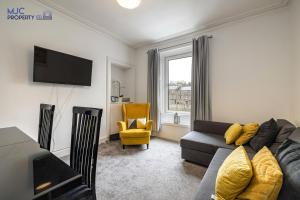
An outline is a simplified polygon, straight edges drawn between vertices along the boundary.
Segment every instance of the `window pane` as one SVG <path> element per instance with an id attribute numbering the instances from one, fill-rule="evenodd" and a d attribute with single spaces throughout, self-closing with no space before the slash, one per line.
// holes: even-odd
<path id="1" fill-rule="evenodd" d="M 175 59 L 169 61 L 169 72 L 168 95 L 168 109 L 169 111 L 190 112 L 191 106 L 191 75 L 192 57 L 187 57 L 185 58 Z"/>

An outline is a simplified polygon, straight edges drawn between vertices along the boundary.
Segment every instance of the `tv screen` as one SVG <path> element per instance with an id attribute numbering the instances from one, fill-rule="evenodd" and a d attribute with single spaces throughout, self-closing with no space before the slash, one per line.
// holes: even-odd
<path id="1" fill-rule="evenodd" d="M 55 83 L 62 84 L 66 84 L 87 86 L 91 86 L 92 66 L 93 61 L 59 52 L 51 50 L 36 46 L 34 46 L 34 60 L 33 81 L 36 82 Z"/>

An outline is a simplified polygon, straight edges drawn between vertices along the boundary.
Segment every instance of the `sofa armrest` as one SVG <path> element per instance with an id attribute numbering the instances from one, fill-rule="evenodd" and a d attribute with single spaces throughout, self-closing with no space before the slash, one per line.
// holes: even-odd
<path id="1" fill-rule="evenodd" d="M 118 121 L 117 124 L 119 128 L 120 133 L 121 131 L 125 131 L 126 129 L 126 123 L 123 121 Z"/>
<path id="2" fill-rule="evenodd" d="M 194 126 L 193 130 L 196 131 L 205 133 L 209 133 L 221 135 L 224 135 L 226 131 L 232 124 L 232 123 L 217 122 L 201 120 L 195 120 L 194 122 Z"/>
<path id="3" fill-rule="evenodd" d="M 151 131 L 152 129 L 153 124 L 153 120 L 148 120 L 146 124 L 146 130 Z"/>

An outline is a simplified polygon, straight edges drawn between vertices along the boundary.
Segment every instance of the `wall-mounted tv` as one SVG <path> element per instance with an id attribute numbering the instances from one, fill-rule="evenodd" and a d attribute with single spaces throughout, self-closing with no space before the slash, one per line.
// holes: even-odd
<path id="1" fill-rule="evenodd" d="M 59 52 L 51 50 L 36 46 L 34 46 L 34 58 L 33 81 L 36 82 L 42 82 L 49 83 L 66 84 L 87 86 L 91 86 L 92 68 L 93 61 Z"/>

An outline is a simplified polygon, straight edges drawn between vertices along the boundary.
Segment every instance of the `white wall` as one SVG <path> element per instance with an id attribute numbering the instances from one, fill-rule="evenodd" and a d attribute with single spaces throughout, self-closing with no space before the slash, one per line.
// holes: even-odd
<path id="1" fill-rule="evenodd" d="M 123 94 L 126 98 L 130 97 L 131 102 L 134 102 L 135 98 L 135 70 L 133 66 L 129 67 L 120 66 L 112 64 L 111 67 L 111 81 L 119 81 L 121 85 L 121 95 Z"/>
<path id="2" fill-rule="evenodd" d="M 264 14 L 239 21 L 230 23 L 206 32 L 192 34 L 146 47 L 139 48 L 136 53 L 137 79 L 137 101 L 146 101 L 147 59 L 146 51 L 151 48 L 159 48 L 184 42 L 189 41 L 194 37 L 204 34 L 213 35 L 211 42 L 211 65 L 210 63 L 211 75 L 212 107 L 213 120 L 218 121 L 237 122 L 262 122 L 267 120 L 272 117 L 277 118 L 286 118 L 292 120 L 291 98 L 292 94 L 291 83 L 291 59 L 289 11 L 287 7 L 281 9 L 272 11 Z"/>
<path id="3" fill-rule="evenodd" d="M 72 106 L 86 106 L 103 108 L 104 110 L 102 121 L 101 136 L 102 139 L 107 136 L 106 129 L 106 58 L 107 56 L 121 61 L 125 63 L 131 63 L 134 55 L 133 49 L 107 35 L 97 32 L 52 9 L 53 21 L 10 21 L 6 20 L 6 9 L 13 7 L 24 7 L 26 13 L 42 13 L 46 8 L 39 4 L 29 0 L 0 0 L 0 9 L 1 16 L 0 25 L 0 111 L 0 127 L 16 126 L 33 138 L 37 140 L 38 131 L 39 103 L 51 103 L 56 105 L 56 112 L 54 124 L 54 150 L 57 154 L 69 152 L 71 130 Z M 87 87 L 34 83 L 32 81 L 33 51 L 34 44 L 39 46 L 94 60 L 93 61 L 92 87 Z"/>
<path id="4" fill-rule="evenodd" d="M 292 96 L 293 102 L 293 113 L 294 121 L 298 124 L 296 125 L 300 126 L 300 80 L 300 30 L 300 1 L 298 0 L 291 0 L 289 4 L 289 6 L 291 14 L 291 26 L 292 50 L 293 60 L 292 58 L 293 64 L 293 81 L 294 79 L 293 86 L 293 98 Z"/>
<path id="5" fill-rule="evenodd" d="M 125 75 L 126 71 L 120 67 L 113 65 L 112 64 L 111 71 L 111 79 L 112 83 L 114 81 L 119 81 L 122 88 L 120 88 L 120 92 L 121 96 L 123 93 L 124 97 L 128 97 L 128 91 L 127 93 L 128 87 L 125 82 L 126 81 L 126 77 Z M 113 92 L 113 88 L 112 86 L 112 91 L 111 91 L 113 94 L 114 90 Z M 117 95 L 119 94 L 114 94 Z"/>
<path id="6" fill-rule="evenodd" d="M 190 132 L 190 128 L 187 126 L 178 125 L 170 124 L 164 124 L 161 128 L 159 133 L 159 137 L 162 138 L 173 141 L 178 142 L 180 141 L 181 137 L 182 137 L 189 132 Z"/>

